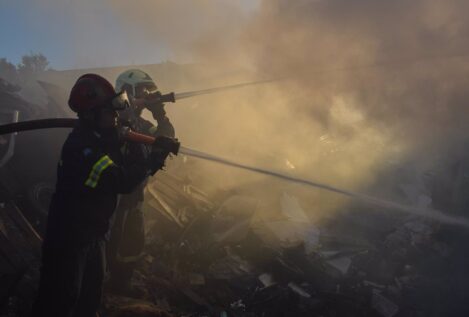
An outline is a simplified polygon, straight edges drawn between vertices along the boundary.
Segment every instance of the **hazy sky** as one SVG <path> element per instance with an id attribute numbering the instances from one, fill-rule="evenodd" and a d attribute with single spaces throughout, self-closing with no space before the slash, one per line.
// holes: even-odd
<path id="1" fill-rule="evenodd" d="M 127 21 L 126 16 L 110 7 L 111 0 L 0 0 L 0 57 L 5 57 L 15 64 L 19 62 L 22 55 L 29 53 L 42 53 L 50 60 L 51 66 L 57 69 L 80 68 L 134 64 L 158 63 L 162 61 L 175 59 L 171 45 L 164 37 L 159 41 L 149 41 L 147 36 L 143 35 L 138 27 L 132 28 L 132 21 Z M 257 9 L 259 1 L 255 0 L 237 0 L 243 10 L 250 11 Z M 220 7 L 220 3 L 229 3 L 231 0 L 195 0 L 208 5 L 212 2 Z M 188 12 L 181 12 L 181 22 L 192 13 Z M 181 1 L 180 6 L 183 11 L 185 0 L 176 0 Z M 156 3 L 165 1 L 154 0 Z M 161 34 L 165 30 L 158 30 Z M 134 1 L 137 6 L 139 1 Z"/>

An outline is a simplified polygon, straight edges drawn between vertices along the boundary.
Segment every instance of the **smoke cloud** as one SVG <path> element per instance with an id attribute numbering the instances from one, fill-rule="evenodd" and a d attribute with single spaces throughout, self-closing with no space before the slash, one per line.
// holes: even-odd
<path id="1" fill-rule="evenodd" d="M 396 184 L 407 181 L 389 175 L 400 166 L 416 161 L 421 170 L 432 167 L 445 154 L 459 148 L 467 133 L 469 85 L 469 23 L 465 16 L 469 8 L 467 1 L 457 0 L 376 1 L 372 0 L 325 0 L 213 1 L 205 0 L 183 1 L 156 1 L 144 0 L 136 2 L 117 0 L 107 6 L 120 22 L 124 40 L 135 43 L 142 39 L 149 43 L 158 43 L 170 51 L 171 60 L 195 63 L 196 75 L 185 87 L 162 87 L 175 89 L 192 90 L 254 80 L 277 78 L 282 80 L 219 94 L 182 100 L 175 105 L 167 105 L 167 112 L 175 124 L 178 136 L 184 145 L 259 166 L 272 168 L 353 190 L 369 191 L 386 176 Z M 204 163 L 197 171 L 213 183 L 235 188 L 244 185 L 263 194 L 277 188 L 301 191 L 273 180 Z M 328 213 L 340 203 L 334 195 L 308 190 L 302 195 L 314 204 L 316 210 Z M 150 74 L 158 81 L 164 81 L 160 74 Z M 135 46 L 135 51 L 148 49 Z"/>

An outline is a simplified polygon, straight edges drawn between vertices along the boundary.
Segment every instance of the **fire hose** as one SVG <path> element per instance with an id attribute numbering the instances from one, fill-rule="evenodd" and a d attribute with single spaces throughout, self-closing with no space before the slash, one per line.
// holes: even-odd
<path id="1" fill-rule="evenodd" d="M 204 160 L 209 161 L 244 170 L 273 177 L 298 184 L 316 188 L 343 195 L 374 205 L 388 209 L 425 217 L 433 219 L 440 222 L 460 226 L 469 229 L 469 220 L 463 217 L 458 217 L 449 215 L 434 209 L 423 208 L 405 205 L 398 203 L 351 191 L 338 188 L 327 184 L 321 183 L 280 172 L 235 162 L 230 160 L 186 147 L 180 147 L 178 142 L 170 142 L 165 144 L 170 147 L 166 149 L 170 152 L 175 154 L 179 153 Z M 34 120 L 0 125 L 0 135 L 32 130 L 54 128 L 71 128 L 76 127 L 79 119 L 63 118 L 51 119 Z M 154 137 L 142 134 L 126 129 L 122 135 L 124 140 L 151 145 L 157 143 L 158 137 Z"/>

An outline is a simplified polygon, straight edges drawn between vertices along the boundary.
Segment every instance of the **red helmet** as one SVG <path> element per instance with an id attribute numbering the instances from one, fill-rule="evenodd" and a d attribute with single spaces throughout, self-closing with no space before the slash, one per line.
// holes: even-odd
<path id="1" fill-rule="evenodd" d="M 111 104 L 116 94 L 112 85 L 104 78 L 96 74 L 85 74 L 78 78 L 74 86 L 72 87 L 68 103 L 71 109 L 75 112 L 81 112 L 104 106 Z"/>

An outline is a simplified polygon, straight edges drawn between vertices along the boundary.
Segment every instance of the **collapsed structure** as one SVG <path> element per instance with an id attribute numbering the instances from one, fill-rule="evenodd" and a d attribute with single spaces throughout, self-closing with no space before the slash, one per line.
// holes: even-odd
<path id="1" fill-rule="evenodd" d="M 199 161 L 186 157 L 179 157 L 147 185 L 145 202 L 147 227 L 147 245 L 134 283 L 143 292 L 140 299 L 125 298 L 108 291 L 102 313 L 111 316 L 284 316 L 463 316 L 469 312 L 465 296 L 468 292 L 467 251 L 464 244 L 467 232 L 420 217 L 397 214 L 375 213 L 372 207 L 357 203 L 349 204 L 337 215 L 319 223 L 313 223 L 307 214 L 316 207 L 304 204 L 294 188 L 272 183 L 245 184 L 227 192 L 223 187 L 208 191 L 204 187 L 208 182 L 197 172 Z M 53 190 L 55 165 L 66 131 L 54 130 L 2 138 L 0 224 L 0 304 L 5 316 L 25 316 L 34 294 L 40 253 L 40 237 L 47 211 L 48 200 Z M 19 96 L 17 88 L 2 81 L 0 87 L 0 103 L 5 114 L 2 118 L 5 123 L 20 119 L 63 115 L 59 102 L 50 95 L 48 106 L 33 105 Z M 436 176 L 414 175 L 388 191 L 410 203 L 427 206 L 433 198 L 441 196 Z M 259 197 L 250 186 L 270 186 L 269 197 Z M 412 174 L 412 166 L 408 166 L 403 173 Z M 44 88 L 52 95 L 53 87 Z"/>

